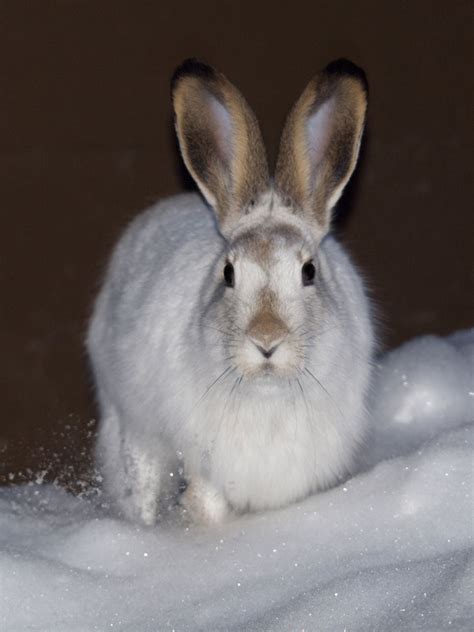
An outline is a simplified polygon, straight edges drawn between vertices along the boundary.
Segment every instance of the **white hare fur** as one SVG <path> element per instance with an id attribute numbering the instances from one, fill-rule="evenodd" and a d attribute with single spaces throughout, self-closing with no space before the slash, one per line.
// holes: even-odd
<path id="1" fill-rule="evenodd" d="M 177 497 L 180 478 L 188 485 L 180 500 L 194 520 L 210 523 L 222 521 L 231 511 L 259 510 L 281 506 L 337 483 L 350 472 L 368 424 L 364 404 L 370 378 L 373 338 L 369 306 L 359 274 L 340 245 L 329 233 L 330 210 L 354 168 L 363 122 L 355 128 L 350 166 L 317 202 L 300 202 L 295 185 L 289 184 L 287 159 L 280 158 L 274 183 L 269 181 L 260 154 L 260 180 L 247 180 L 241 189 L 253 199 L 226 200 L 219 181 L 205 178 L 209 173 L 186 146 L 190 141 L 174 94 L 178 136 L 185 161 L 208 202 L 196 194 L 183 194 L 160 202 L 133 220 L 115 249 L 95 308 L 88 335 L 88 347 L 96 380 L 100 417 L 97 456 L 104 478 L 104 490 L 125 516 L 151 526 L 172 498 Z M 231 99 L 237 92 L 222 75 L 196 62 L 189 62 L 177 79 L 186 114 L 193 99 L 185 93 L 186 87 L 199 87 L 200 107 L 209 106 L 216 136 L 206 140 L 218 148 L 210 160 L 219 160 L 220 143 L 239 126 Z M 348 75 L 342 70 L 317 76 L 316 86 L 329 74 L 338 91 Z M 220 162 L 214 171 L 221 169 L 236 190 L 234 163 L 230 177 Z M 326 131 L 315 131 L 318 142 L 328 144 Z M 302 284 L 302 265 L 309 261 L 314 268 L 308 268 Z M 322 147 L 317 165 L 320 170 L 326 151 Z M 320 178 L 319 191 L 329 181 Z M 319 124 L 305 121 L 306 129 Z M 224 281 L 223 266 L 230 266 Z M 359 80 L 350 76 L 351 88 Z M 253 142 L 261 143 L 254 130 Z M 243 99 L 237 106 L 248 108 Z"/>

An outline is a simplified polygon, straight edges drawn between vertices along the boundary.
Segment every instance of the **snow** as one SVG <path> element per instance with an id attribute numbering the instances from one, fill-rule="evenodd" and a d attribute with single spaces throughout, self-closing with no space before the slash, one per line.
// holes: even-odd
<path id="1" fill-rule="evenodd" d="M 0 489 L 0 628 L 3 632 L 120 630 L 147 632 L 166 630 L 286 631 L 473 630 L 474 565 L 472 552 L 473 514 L 474 328 L 443 339 L 427 336 L 409 342 L 379 359 L 371 404 L 374 426 L 372 439 L 366 447 L 365 467 L 343 485 L 281 510 L 243 516 L 220 527 L 207 528 L 187 525 L 173 511 L 165 522 L 153 528 L 138 527 L 114 517 L 95 491 L 74 497 L 59 487 L 38 482 Z"/>

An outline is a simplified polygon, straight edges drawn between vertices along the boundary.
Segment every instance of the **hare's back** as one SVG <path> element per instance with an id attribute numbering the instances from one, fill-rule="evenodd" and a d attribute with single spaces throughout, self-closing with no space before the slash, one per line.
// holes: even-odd
<path id="1" fill-rule="evenodd" d="M 170 330 L 179 336 L 180 324 L 188 320 L 196 305 L 212 264 L 223 248 L 223 240 L 217 230 L 213 217 L 208 208 L 197 194 L 183 194 L 163 200 L 138 216 L 125 231 L 114 250 L 101 291 L 97 300 L 89 332 L 88 342 L 92 358 L 106 350 L 112 353 L 126 345 L 128 352 L 140 347 L 146 331 L 163 332 L 163 336 L 169 335 Z"/>
<path id="2" fill-rule="evenodd" d="M 223 247 L 223 240 L 217 230 L 215 221 L 209 209 L 197 194 L 182 194 L 165 199 L 142 213 L 134 219 L 122 236 L 112 256 L 106 280 L 105 287 L 114 287 L 117 299 L 120 295 L 120 302 L 140 304 L 148 293 L 172 294 L 193 294 L 195 288 L 199 286 L 213 261 Z"/>
<path id="3" fill-rule="evenodd" d="M 128 227 L 118 245 L 112 260 L 112 267 L 117 266 L 131 276 L 149 273 L 155 275 L 158 270 L 168 270 L 179 261 L 189 264 L 203 260 L 208 252 L 211 255 L 221 250 L 223 241 L 217 230 L 214 217 L 199 195 L 192 193 L 173 196 L 161 201 L 138 216 Z"/>

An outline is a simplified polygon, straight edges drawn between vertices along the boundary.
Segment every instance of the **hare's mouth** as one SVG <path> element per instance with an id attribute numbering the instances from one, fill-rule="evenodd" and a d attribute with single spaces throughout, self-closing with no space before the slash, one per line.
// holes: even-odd
<path id="1" fill-rule="evenodd" d="M 295 378 L 300 370 L 302 370 L 301 361 L 301 356 L 296 353 L 294 348 L 285 341 L 275 347 L 278 348 L 261 349 L 253 342 L 246 340 L 244 345 L 237 350 L 233 358 L 236 367 L 239 373 L 241 373 L 246 381 L 254 383 L 255 385 L 277 383 Z"/>
<path id="2" fill-rule="evenodd" d="M 257 366 L 253 366 L 247 373 L 247 378 L 257 384 L 263 384 L 280 383 L 282 379 L 287 379 L 294 375 L 294 368 L 279 365 L 270 361 L 262 362 Z"/>
<path id="3" fill-rule="evenodd" d="M 295 378 L 288 374 L 284 375 L 276 371 L 268 372 L 261 372 L 253 374 L 251 378 L 245 380 L 246 387 L 251 394 L 258 399 L 263 398 L 275 401 L 280 400 L 281 397 L 286 398 L 292 391 Z"/>

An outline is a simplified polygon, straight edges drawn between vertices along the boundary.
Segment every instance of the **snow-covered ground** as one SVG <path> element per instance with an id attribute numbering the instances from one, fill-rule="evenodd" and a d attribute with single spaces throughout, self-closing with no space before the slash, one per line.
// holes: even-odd
<path id="1" fill-rule="evenodd" d="M 71 632 L 99 630 L 126 630 L 131 632 L 184 631 L 350 631 L 473 630 L 474 568 L 472 551 L 473 515 L 474 329 L 447 338 L 423 337 L 414 340 L 381 358 L 373 396 L 374 440 L 367 446 L 364 469 L 345 484 L 282 510 L 241 517 L 220 528 L 189 527 L 175 518 L 151 529 L 138 527 L 112 517 L 98 496 L 73 497 L 55 486 L 32 484 L 0 490 L 0 629 L 4 632 L 31 630 Z"/>

